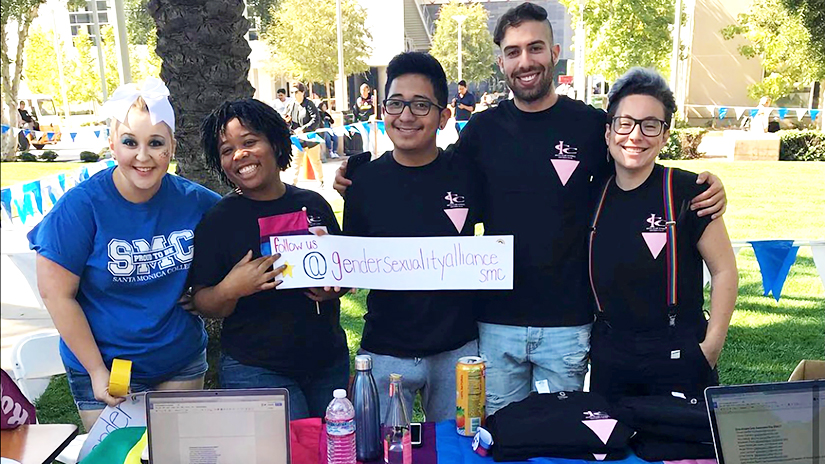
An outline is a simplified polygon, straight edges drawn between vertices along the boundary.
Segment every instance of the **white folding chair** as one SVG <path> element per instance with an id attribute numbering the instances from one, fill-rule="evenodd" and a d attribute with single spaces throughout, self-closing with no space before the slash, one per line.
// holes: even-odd
<path id="1" fill-rule="evenodd" d="M 43 394 L 52 376 L 64 373 L 65 369 L 59 354 L 59 333 L 55 330 L 33 334 L 23 338 L 16 343 L 12 351 L 13 376 L 22 393 L 33 403 Z M 74 438 L 71 444 L 64 449 L 56 459 L 60 462 L 66 464 L 76 464 L 79 452 L 88 434 L 83 434 Z"/>
<path id="2" fill-rule="evenodd" d="M 37 333 L 26 336 L 17 342 L 12 349 L 13 377 L 23 394 L 33 403 L 40 397 L 45 390 L 52 376 L 64 373 L 65 369 L 59 354 L 59 333 L 55 330 Z"/>

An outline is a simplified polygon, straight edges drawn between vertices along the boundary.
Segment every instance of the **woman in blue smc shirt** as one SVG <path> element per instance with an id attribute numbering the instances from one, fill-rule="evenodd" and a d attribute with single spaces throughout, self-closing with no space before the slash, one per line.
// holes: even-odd
<path id="1" fill-rule="evenodd" d="M 207 365 L 205 348 L 207 340 L 202 320 L 184 309 L 180 301 L 193 253 L 194 229 L 201 218 L 220 198 L 217 194 L 192 182 L 167 173 L 176 143 L 174 137 L 174 113 L 168 99 L 169 91 L 159 79 L 149 79 L 140 89 L 132 83 L 118 88 L 104 108 L 112 118 L 110 147 L 118 164 L 97 174 L 67 192 L 44 219 L 29 234 L 30 247 L 37 252 L 37 277 L 40 294 L 61 336 L 60 351 L 72 393 L 85 428 L 89 430 L 103 409 L 120 403 L 124 399 L 112 396 L 108 390 L 111 365 L 114 358 L 132 361 L 131 391 L 202 388 Z"/>

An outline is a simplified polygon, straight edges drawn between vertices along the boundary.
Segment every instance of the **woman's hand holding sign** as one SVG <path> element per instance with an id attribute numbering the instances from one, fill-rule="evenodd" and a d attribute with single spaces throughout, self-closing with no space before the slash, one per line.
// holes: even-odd
<path id="1" fill-rule="evenodd" d="M 252 259 L 253 255 L 251 249 L 233 267 L 220 283 L 211 287 L 195 288 L 194 298 L 195 306 L 200 313 L 207 317 L 224 318 L 232 314 L 239 299 L 259 292 L 276 288 L 283 281 L 274 279 L 280 275 L 286 266 L 282 265 L 273 269 L 274 262 L 281 258 L 279 254 Z"/>

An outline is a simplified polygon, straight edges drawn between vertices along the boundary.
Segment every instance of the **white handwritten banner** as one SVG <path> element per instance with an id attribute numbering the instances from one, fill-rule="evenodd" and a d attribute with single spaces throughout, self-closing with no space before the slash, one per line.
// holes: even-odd
<path id="1" fill-rule="evenodd" d="M 282 254 L 274 266 L 287 265 L 280 278 L 283 282 L 278 289 L 333 286 L 388 290 L 500 290 L 512 289 L 513 261 L 513 236 L 501 236 L 398 238 L 372 238 L 337 236 L 294 235 L 270 237 L 271 252 Z"/>

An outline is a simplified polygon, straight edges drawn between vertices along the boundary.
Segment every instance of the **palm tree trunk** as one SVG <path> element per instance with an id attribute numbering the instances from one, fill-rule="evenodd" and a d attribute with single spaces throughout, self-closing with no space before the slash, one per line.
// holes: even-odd
<path id="1" fill-rule="evenodd" d="M 147 9 L 156 22 L 158 39 L 156 53 L 163 61 L 160 76 L 170 90 L 170 100 L 176 113 L 177 173 L 220 193 L 229 190 L 208 169 L 201 154 L 199 129 L 202 119 L 224 101 L 251 98 L 254 94 L 254 89 L 248 80 L 250 47 L 245 37 L 249 27 L 249 21 L 243 16 L 244 0 L 150 0 Z"/>
<path id="2" fill-rule="evenodd" d="M 158 38 L 156 52 L 163 61 L 160 76 L 170 90 L 170 100 L 176 114 L 177 174 L 196 182 L 220 193 L 225 193 L 228 189 L 207 167 L 200 148 L 200 125 L 203 118 L 224 101 L 251 98 L 254 94 L 254 89 L 248 80 L 250 47 L 245 38 L 250 23 L 243 16 L 244 0 L 150 0 L 147 10 L 155 20 Z M 215 388 L 218 384 L 221 320 L 210 319 L 205 322 L 210 341 L 207 350 L 209 367 L 206 378 L 206 388 Z"/>

